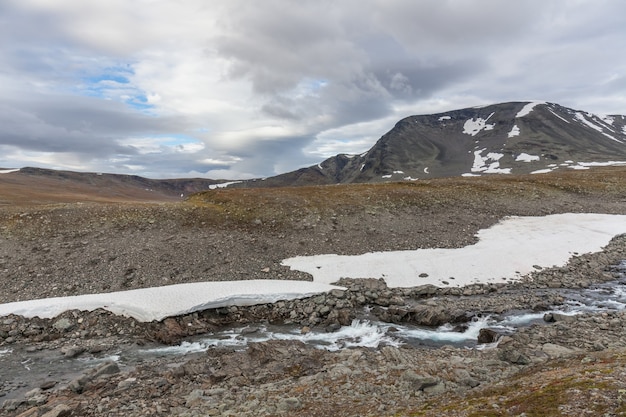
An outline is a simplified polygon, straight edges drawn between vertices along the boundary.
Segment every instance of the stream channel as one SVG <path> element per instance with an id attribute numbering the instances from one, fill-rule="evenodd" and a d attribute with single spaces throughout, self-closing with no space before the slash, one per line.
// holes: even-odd
<path id="1" fill-rule="evenodd" d="M 166 360 L 171 363 L 186 360 L 190 355 L 199 354 L 213 347 L 230 347 L 244 349 L 248 343 L 272 340 L 297 340 L 321 349 L 337 350 L 355 347 L 366 347 L 375 348 L 385 345 L 399 346 L 408 344 L 417 348 L 436 348 L 446 344 L 471 349 L 482 349 L 489 346 L 476 344 L 480 329 L 489 328 L 501 334 L 511 334 L 519 328 L 536 323 L 550 325 L 542 320 L 546 313 L 559 313 L 568 315 L 626 309 L 626 260 L 616 267 L 619 274 L 618 280 L 595 285 L 582 289 L 548 289 L 536 290 L 542 293 L 555 292 L 563 297 L 564 303 L 541 312 L 513 311 L 498 315 L 487 315 L 474 318 L 459 329 L 458 325 L 445 325 L 435 328 L 381 322 L 368 317 L 368 310 L 364 311 L 362 318 L 331 333 L 313 329 L 303 335 L 301 326 L 260 324 L 227 328 L 219 332 L 190 338 L 175 347 L 152 344 L 141 346 L 131 343 L 123 345 L 114 354 L 83 354 L 75 358 L 68 358 L 57 350 L 30 350 L 21 346 L 0 349 L 0 400 L 21 397 L 27 391 L 48 381 L 54 381 L 59 385 L 66 384 L 86 370 L 106 361 L 116 361 L 122 370 L 131 369 L 137 365 L 159 360 Z"/>

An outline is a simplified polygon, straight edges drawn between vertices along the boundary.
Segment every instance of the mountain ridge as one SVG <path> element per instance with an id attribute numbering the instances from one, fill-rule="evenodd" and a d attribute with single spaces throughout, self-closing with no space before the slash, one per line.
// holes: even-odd
<path id="1" fill-rule="evenodd" d="M 195 178 L 152 179 L 131 175 L 73 172 L 28 167 L 19 169 L 0 169 L 0 184 L 14 193 L 20 186 L 44 187 L 43 194 L 49 193 L 55 202 L 64 196 L 47 191 L 56 187 L 65 188 L 75 195 L 94 193 L 90 189 L 95 187 L 103 199 L 173 200 L 204 190 L 227 187 L 246 188 L 413 181 L 447 177 L 545 173 L 560 169 L 586 169 L 598 165 L 626 165 L 626 115 L 601 116 L 552 103 L 537 101 L 516 101 L 454 110 L 432 114 L 409 116 L 400 120 L 367 151 L 359 155 L 339 154 L 332 156 L 317 164 L 267 178 L 236 181 Z"/>
<path id="2" fill-rule="evenodd" d="M 519 101 L 468 108 L 427 115 L 409 116 L 399 121 L 366 152 L 360 155 L 338 154 L 316 165 L 266 179 L 264 185 L 298 185 L 413 180 L 443 177 L 500 174 L 523 174 L 547 172 L 560 168 L 585 169 L 594 164 L 626 163 L 626 116 L 618 115 L 600 116 L 546 102 Z M 240 186 L 251 186 L 248 181 Z"/>

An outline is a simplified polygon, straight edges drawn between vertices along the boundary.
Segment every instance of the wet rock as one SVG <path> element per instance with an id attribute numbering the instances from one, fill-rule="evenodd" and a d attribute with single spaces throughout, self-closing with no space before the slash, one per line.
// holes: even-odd
<path id="1" fill-rule="evenodd" d="M 572 323 L 576 321 L 577 317 L 576 316 L 561 314 L 563 313 L 550 312 L 552 313 L 546 313 L 543 318 L 544 321 L 549 322 L 559 322 Z"/>
<path id="2" fill-rule="evenodd" d="M 477 340 L 478 343 L 481 344 L 493 343 L 493 342 L 497 341 L 500 335 L 495 331 L 491 329 L 484 328 L 479 330 L 479 334 Z"/>
<path id="3" fill-rule="evenodd" d="M 61 352 L 65 357 L 70 358 L 74 358 L 80 355 L 86 351 L 86 348 L 81 346 L 66 346 L 61 349 Z"/>
<path id="4" fill-rule="evenodd" d="M 114 362 L 107 362 L 95 368 L 93 368 L 87 371 L 80 376 L 72 380 L 68 385 L 69 389 L 76 393 L 82 393 L 87 387 L 89 383 L 98 378 L 101 377 L 115 374 L 120 372 L 119 366 Z"/>

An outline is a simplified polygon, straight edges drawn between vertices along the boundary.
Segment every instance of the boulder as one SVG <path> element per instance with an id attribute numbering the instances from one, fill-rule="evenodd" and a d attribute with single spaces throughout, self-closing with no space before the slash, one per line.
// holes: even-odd
<path id="1" fill-rule="evenodd" d="M 497 341 L 500 335 L 495 331 L 491 329 L 483 328 L 484 329 L 480 329 L 477 341 L 480 344 L 492 343 Z"/>
<path id="2" fill-rule="evenodd" d="M 542 346 L 541 350 L 547 354 L 552 358 L 564 358 L 576 355 L 578 352 L 577 350 L 569 348 L 559 345 L 551 343 L 546 343 Z"/>

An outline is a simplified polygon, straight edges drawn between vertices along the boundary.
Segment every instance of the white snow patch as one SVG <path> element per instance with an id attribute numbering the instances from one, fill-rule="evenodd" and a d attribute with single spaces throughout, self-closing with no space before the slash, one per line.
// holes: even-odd
<path id="1" fill-rule="evenodd" d="M 535 106 L 542 104 L 546 104 L 545 102 L 541 101 L 532 101 L 534 102 L 530 102 L 523 107 L 517 114 L 515 117 L 518 118 L 523 117 L 527 115 L 533 110 Z"/>
<path id="2" fill-rule="evenodd" d="M 389 287 L 411 287 L 424 284 L 441 285 L 442 280 L 448 281 L 451 286 L 462 286 L 478 283 L 503 282 L 503 278 L 517 280 L 535 270 L 533 266 L 551 267 L 564 265 L 574 253 L 587 253 L 599 251 L 615 236 L 626 232 L 626 215 L 618 215 L 579 213 L 569 213 L 538 217 L 509 217 L 490 228 L 478 231 L 478 243 L 458 249 L 422 249 L 410 251 L 376 252 L 353 256 L 325 255 L 295 257 L 284 260 L 282 264 L 296 270 L 312 274 L 315 282 L 330 284 L 342 278 L 383 278 Z"/>
<path id="3" fill-rule="evenodd" d="M 552 114 L 565 122 L 569 124 L 571 122 L 569 121 L 557 114 L 551 109 L 548 110 L 552 113 Z"/>
<path id="4" fill-rule="evenodd" d="M 426 284 L 439 285 L 445 280 L 449 286 L 462 286 L 478 283 L 500 282 L 518 279 L 534 270 L 534 264 L 544 267 L 563 266 L 572 255 L 600 251 L 614 236 L 626 232 L 626 215 L 579 213 L 567 213 L 540 217 L 509 217 L 490 228 L 481 230 L 477 234 L 478 240 L 476 244 L 457 249 L 423 249 L 408 251 L 376 252 L 353 256 L 324 255 L 312 256 L 301 256 L 284 260 L 282 264 L 292 269 L 310 273 L 315 281 L 259 280 L 191 283 L 110 293 L 63 297 L 0 304 L 0 316 L 13 314 L 31 317 L 51 318 L 71 309 L 90 310 L 101 308 L 146 322 L 207 309 L 236 305 L 252 305 L 306 297 L 340 288 L 330 284 L 341 278 L 383 278 L 390 287 L 409 287 Z M 0 355 L 9 352 L 0 350 Z"/>
<path id="5" fill-rule="evenodd" d="M 386 174 L 388 175 L 383 175 L 382 178 L 384 179 L 388 179 L 392 177 L 392 175 L 390 174 Z"/>
<path id="6" fill-rule="evenodd" d="M 577 111 L 575 115 L 578 120 L 579 120 L 584 124 L 589 127 L 601 133 L 602 133 L 611 139 L 616 141 L 620 143 L 624 143 L 623 142 L 605 133 L 604 134 L 603 128 L 588 120 L 583 113 L 578 112 Z M 587 116 L 591 117 L 594 115 L 590 114 L 587 114 Z"/>
<path id="7" fill-rule="evenodd" d="M 29 317 L 52 318 L 66 311 L 74 309 L 91 311 L 100 308 L 110 311 L 115 314 L 132 317 L 139 321 L 147 322 L 209 309 L 235 305 L 241 306 L 277 302 L 275 301 L 302 298 L 329 291 L 339 287 L 305 281 L 271 280 L 244 280 L 240 281 L 200 282 L 131 290 L 118 292 L 51 298 L 0 304 L 0 316 L 14 314 Z"/>
<path id="8" fill-rule="evenodd" d="M 317 166 L 319 170 L 323 170 L 323 168 L 320 162 Z"/>
<path id="9" fill-rule="evenodd" d="M 610 139 L 620 143 L 624 143 L 624 142 L 620 140 L 609 134 L 603 132 L 601 133 Z"/>
<path id="10" fill-rule="evenodd" d="M 451 116 L 441 116 L 438 120 L 440 121 L 451 120 Z"/>
<path id="11" fill-rule="evenodd" d="M 362 172 L 365 166 L 365 164 L 362 164 L 360 168 L 361 173 Z"/>
<path id="12" fill-rule="evenodd" d="M 414 178 L 410 176 L 405 177 L 403 179 L 407 181 L 416 181 L 420 179 L 418 178 Z"/>
<path id="13" fill-rule="evenodd" d="M 600 118 L 606 123 L 610 125 L 613 125 L 615 120 L 614 117 L 613 117 L 609 115 L 601 115 Z"/>
<path id="14" fill-rule="evenodd" d="M 487 153 L 487 155 L 483 157 L 481 153 L 487 149 L 483 148 L 474 152 L 474 162 L 471 171 L 474 172 L 495 173 L 504 174 L 510 174 L 512 168 L 500 168 L 499 161 L 504 155 L 504 154 L 492 152 Z M 493 161 L 490 164 L 489 161 Z"/>
<path id="15" fill-rule="evenodd" d="M 512 137 L 519 136 L 520 132 L 520 130 L 518 126 L 516 125 L 515 124 L 509 133 L 508 132 L 508 137 L 510 138 Z"/>
<path id="16" fill-rule="evenodd" d="M 397 170 L 399 171 L 393 171 L 393 174 L 404 174 L 404 172 L 402 171 Z"/>
<path id="17" fill-rule="evenodd" d="M 608 161 L 606 162 L 579 162 L 578 164 L 585 167 L 591 167 L 595 166 L 596 167 L 617 166 L 621 166 L 626 165 L 626 161 Z"/>
<path id="18" fill-rule="evenodd" d="M 540 174 L 549 173 L 554 169 L 552 168 L 548 168 L 546 169 L 542 169 L 534 171 L 533 171 L 529 174 Z"/>
<path id="19" fill-rule="evenodd" d="M 425 167 L 423 171 L 425 172 L 423 173 L 429 174 L 429 167 Z"/>
<path id="20" fill-rule="evenodd" d="M 213 190 L 219 188 L 224 188 L 234 184 L 242 183 L 242 181 L 230 181 L 232 182 L 228 182 L 222 183 L 209 185 L 209 189 Z"/>
<path id="21" fill-rule="evenodd" d="M 0 174 L 5 174 L 9 173 L 16 172 L 20 171 L 20 169 L 2 169 L 4 170 L 0 170 Z"/>
<path id="22" fill-rule="evenodd" d="M 463 172 L 462 177 L 479 177 L 482 175 L 470 173 L 464 173 Z"/>
<path id="23" fill-rule="evenodd" d="M 590 169 L 589 167 L 581 165 L 568 165 L 568 168 L 576 170 L 585 170 Z"/>
<path id="24" fill-rule="evenodd" d="M 482 130 L 493 130 L 496 124 L 488 124 L 486 123 L 489 119 L 495 113 L 491 113 L 487 119 L 478 118 L 476 119 L 468 119 L 464 124 L 464 128 L 463 133 L 473 136 L 477 134 Z"/>
<path id="25" fill-rule="evenodd" d="M 538 161 L 540 160 L 540 156 L 527 154 L 528 153 L 521 153 L 516 157 L 515 161 L 520 161 L 527 162 Z"/>

